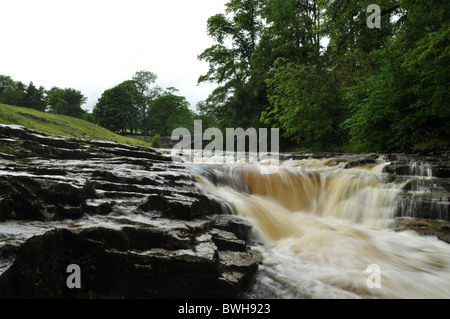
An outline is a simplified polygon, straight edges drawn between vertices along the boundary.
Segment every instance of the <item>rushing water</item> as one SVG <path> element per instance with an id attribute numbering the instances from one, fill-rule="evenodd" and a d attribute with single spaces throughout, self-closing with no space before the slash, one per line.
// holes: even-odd
<path id="1" fill-rule="evenodd" d="M 424 237 L 409 231 L 395 232 L 392 228 L 400 193 L 405 183 L 395 183 L 381 172 L 386 162 L 347 169 L 343 169 L 343 162 L 336 159 L 285 161 L 271 174 L 267 174 L 268 167 L 264 165 L 243 163 L 229 164 L 202 163 L 192 164 L 199 187 L 229 207 L 233 213 L 247 219 L 253 225 L 255 245 L 251 248 L 259 251 L 264 259 L 251 290 L 246 296 L 250 298 L 448 298 L 450 293 L 450 245 L 431 236 Z M 429 171 L 423 166 L 411 167 L 411 174 L 429 177 Z"/>

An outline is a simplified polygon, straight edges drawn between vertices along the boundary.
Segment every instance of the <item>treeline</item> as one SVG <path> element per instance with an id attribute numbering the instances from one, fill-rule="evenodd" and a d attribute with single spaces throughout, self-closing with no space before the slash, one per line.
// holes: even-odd
<path id="1" fill-rule="evenodd" d="M 155 84 L 157 77 L 154 73 L 147 71 L 139 71 L 134 74 L 132 78 L 104 91 L 93 109 L 92 114 L 81 107 L 88 100 L 81 92 L 71 88 L 62 89 L 57 87 L 47 90 L 43 86 L 37 87 L 31 81 L 29 85 L 13 80 L 10 76 L 0 75 L 0 103 L 36 109 L 40 111 L 81 118 L 108 129 L 116 133 L 129 133 L 156 136 L 170 136 L 173 130 L 179 127 L 184 127 L 193 132 L 194 119 L 202 119 L 208 126 L 208 115 L 198 115 L 189 108 L 189 104 L 185 97 L 179 95 L 177 89 L 173 87 L 163 89 Z"/>
<path id="2" fill-rule="evenodd" d="M 32 81 L 27 85 L 19 81 L 13 80 L 10 76 L 4 75 L 0 75 L 0 103 L 24 107 L 31 108 L 44 112 L 46 111 L 58 114 L 81 118 L 87 112 L 80 107 L 86 103 L 87 98 L 79 91 L 72 88 L 63 88 L 53 87 L 49 90 L 47 90 L 42 86 L 36 87 Z"/>
<path id="3" fill-rule="evenodd" d="M 449 22 L 450 2 L 434 0 L 386 0 L 378 2 L 381 18 L 380 27 L 373 28 L 372 12 L 367 10 L 373 0 L 230 0 L 226 5 L 226 11 L 213 16 L 208 20 L 208 33 L 216 43 L 199 55 L 199 59 L 210 63 L 209 72 L 199 78 L 199 83 L 212 82 L 219 85 L 207 99 L 198 105 L 201 113 L 211 116 L 218 127 L 279 127 L 285 145 L 304 149 L 365 151 L 406 150 L 416 146 L 450 142 L 449 49 L 450 26 Z"/>
<path id="4" fill-rule="evenodd" d="M 178 95 L 178 90 L 173 87 L 163 89 L 155 84 L 157 77 L 155 74 L 149 71 L 140 71 L 135 73 L 131 79 L 127 80 L 104 92 L 94 107 L 92 117 L 90 120 L 98 124 L 115 132 L 128 132 L 137 134 L 150 135 L 170 136 L 173 130 L 179 127 L 184 127 L 193 132 L 194 119 L 206 119 L 206 116 L 198 116 L 189 107 L 189 103 L 185 97 Z"/>

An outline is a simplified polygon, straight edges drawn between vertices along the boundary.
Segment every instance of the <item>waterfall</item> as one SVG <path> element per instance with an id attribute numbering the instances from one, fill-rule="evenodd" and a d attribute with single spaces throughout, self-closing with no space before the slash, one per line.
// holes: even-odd
<path id="1" fill-rule="evenodd" d="M 398 201 L 398 205 L 396 215 L 402 217 L 408 217 L 429 218 L 445 220 L 449 220 L 449 202 L 446 196 L 441 195 L 447 192 L 440 186 L 436 183 L 431 166 L 427 163 L 413 161 L 406 166 L 406 169 L 401 170 L 401 175 L 404 175 L 404 181 L 400 185 L 403 192 L 401 200 Z"/>
<path id="2" fill-rule="evenodd" d="M 425 237 L 409 231 L 395 232 L 392 227 L 405 186 L 418 176 L 409 176 L 406 182 L 398 183 L 382 173 L 386 162 L 381 161 L 373 164 L 344 169 L 343 161 L 334 159 L 284 160 L 275 174 L 261 174 L 264 165 L 242 163 L 217 165 L 209 163 L 196 164 L 196 179 L 200 188 L 229 207 L 233 213 L 247 219 L 253 227 L 254 249 L 261 253 L 264 261 L 261 266 L 252 289 L 247 296 L 251 298 L 448 298 L 450 291 L 450 246 L 432 236 Z M 428 169 L 422 165 L 410 169 L 412 173 L 428 178 Z"/>

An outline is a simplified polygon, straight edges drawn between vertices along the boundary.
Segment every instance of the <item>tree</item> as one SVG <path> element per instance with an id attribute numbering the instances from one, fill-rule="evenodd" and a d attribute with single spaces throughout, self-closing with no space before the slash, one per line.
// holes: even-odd
<path id="1" fill-rule="evenodd" d="M 265 14 L 267 24 L 256 54 L 266 65 L 265 81 L 267 85 L 268 103 L 261 115 L 261 120 L 266 124 L 279 127 L 283 137 L 302 147 L 320 149 L 341 146 L 345 139 L 345 131 L 339 125 L 345 118 L 346 113 L 343 107 L 340 87 L 335 70 L 331 66 L 321 45 L 321 41 L 325 34 L 323 30 L 323 23 L 324 9 L 320 1 L 310 0 L 273 0 L 268 2 Z"/>
<path id="2" fill-rule="evenodd" d="M 104 92 L 94 107 L 93 112 L 96 121 L 99 125 L 108 129 L 114 132 L 125 131 L 126 129 L 133 128 L 136 122 L 136 117 L 137 111 L 135 107 L 135 98 L 137 93 L 134 81 L 126 81 Z"/>
<path id="3" fill-rule="evenodd" d="M 134 99 L 135 106 L 138 111 L 138 118 L 140 121 L 140 126 L 143 135 L 148 135 L 148 130 L 147 126 L 148 118 L 149 108 L 151 104 L 161 93 L 162 89 L 158 86 L 152 87 L 150 86 L 156 82 L 157 76 L 153 73 L 149 71 L 139 71 L 134 74 L 132 79 L 136 87 L 136 95 Z"/>
<path id="4" fill-rule="evenodd" d="M 264 16 L 268 25 L 264 30 L 264 46 L 270 45 L 272 59 L 272 63 L 277 59 L 281 57 L 289 59 L 290 61 L 304 63 L 307 59 L 311 64 L 315 63 L 320 54 L 321 47 L 320 42 L 323 35 L 321 27 L 322 9 L 317 0 L 272 0 L 268 2 L 264 11 Z"/>
<path id="5" fill-rule="evenodd" d="M 258 43 L 263 24 L 261 17 L 261 11 L 264 0 L 230 0 L 226 5 L 225 14 L 218 14 L 208 19 L 208 35 L 214 39 L 216 43 L 199 55 L 198 59 L 209 62 L 209 69 L 207 73 L 199 78 L 198 83 L 210 82 L 220 85 L 215 89 L 202 106 L 201 113 L 213 117 L 221 128 L 229 126 L 257 126 L 261 107 L 266 101 L 265 86 L 263 80 L 252 79 L 252 57 Z"/>
<path id="6" fill-rule="evenodd" d="M 158 134 L 161 136 L 171 136 L 174 129 L 181 127 L 187 128 L 193 133 L 194 117 L 194 112 L 189 109 L 189 104 L 186 99 L 186 98 L 175 94 L 177 90 L 172 88 L 169 88 L 158 98 L 152 103 L 149 111 L 148 124 L 148 128 L 152 135 Z"/>
<path id="7" fill-rule="evenodd" d="M 291 62 L 284 58 L 280 58 L 275 64 L 267 81 L 269 92 L 270 107 L 262 114 L 262 119 L 267 124 L 274 124 L 282 130 L 284 136 L 294 141 L 299 145 L 305 147 L 314 147 L 318 149 L 327 148 L 342 144 L 344 133 L 339 125 L 345 117 L 342 111 L 342 106 L 339 102 L 339 91 L 330 80 L 330 74 L 325 70 L 321 70 L 318 66 L 299 64 Z"/>
<path id="8" fill-rule="evenodd" d="M 80 107 L 86 103 L 87 99 L 81 92 L 71 88 L 67 88 L 63 89 L 57 87 L 53 87 L 52 89 L 47 92 L 47 96 L 46 101 L 52 113 L 70 116 L 78 118 L 82 118 L 85 111 Z"/>
<path id="9" fill-rule="evenodd" d="M 15 86 L 15 83 L 13 79 L 9 76 L 4 75 L 0 75 L 0 96 L 6 89 L 11 88 Z"/>
<path id="10" fill-rule="evenodd" d="M 23 99 L 25 94 L 26 86 L 22 82 L 18 81 L 14 81 L 10 76 L 6 76 L 2 75 L 0 78 L 0 103 L 18 106 L 23 106 Z"/>
<path id="11" fill-rule="evenodd" d="M 380 150 L 394 151 L 410 149 L 416 144 L 434 140 L 448 141 L 450 137 L 449 77 L 450 71 L 448 42 L 450 37 L 448 14 L 450 7 L 447 2 L 405 0 L 397 3 L 397 21 L 391 25 L 395 35 L 379 39 L 382 44 L 365 54 L 376 66 L 372 71 L 355 77 L 356 82 L 345 87 L 347 101 L 353 114 L 342 125 L 349 130 L 353 141 L 364 141 L 363 151 Z M 383 10 L 390 13 L 389 6 Z"/>
<path id="12" fill-rule="evenodd" d="M 96 124 L 96 122 L 95 117 L 93 113 L 89 113 L 87 112 L 83 114 L 83 120 Z"/>
<path id="13" fill-rule="evenodd" d="M 46 110 L 45 93 L 46 93 L 45 88 L 41 86 L 38 88 L 32 83 L 34 82 L 30 82 L 30 83 L 25 90 L 22 101 L 20 106 L 22 106 L 35 109 L 42 112 Z"/>

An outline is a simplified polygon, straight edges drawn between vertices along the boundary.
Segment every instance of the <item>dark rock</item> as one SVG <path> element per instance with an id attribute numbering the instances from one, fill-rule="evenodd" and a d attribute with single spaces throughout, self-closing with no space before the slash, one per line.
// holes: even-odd
<path id="1" fill-rule="evenodd" d="M 116 203 L 114 201 L 102 203 L 98 205 L 90 205 L 84 204 L 82 207 L 84 212 L 88 214 L 95 215 L 100 215 L 102 216 L 110 214 L 113 210 L 113 206 L 114 207 Z"/>
<path id="2" fill-rule="evenodd" d="M 64 204 L 72 206 L 78 206 L 82 204 L 84 199 L 83 198 L 81 189 L 69 184 L 65 183 L 57 183 L 52 185 L 45 194 L 45 201 L 49 203 L 56 204 Z"/>
<path id="3" fill-rule="evenodd" d="M 101 244 L 102 249 L 110 249 L 127 250 L 130 246 L 130 240 L 126 232 L 122 230 L 115 230 L 107 228 L 101 227 L 94 227 L 82 231 L 79 235 L 80 239 L 90 240 L 95 241 Z"/>
<path id="4" fill-rule="evenodd" d="M 227 214 L 221 215 L 212 215 L 207 217 L 213 224 L 216 228 L 230 232 L 234 234 L 238 239 L 243 240 L 248 243 L 250 242 L 252 232 L 252 228 L 248 221 L 238 216 L 231 215 Z"/>
<path id="5" fill-rule="evenodd" d="M 247 252 L 218 252 L 213 242 L 205 235 L 190 248 L 179 249 L 164 242 L 164 231 L 128 228 L 120 230 L 93 228 L 81 231 L 71 231 L 62 229 L 54 230 L 30 239 L 19 248 L 14 264 L 0 277 L 0 298 L 218 298 L 235 298 L 256 271 L 258 262 Z M 67 266 L 75 263 L 80 266 L 82 287 L 78 289 L 69 289 L 66 284 Z M 159 244 L 166 245 L 167 248 L 158 248 Z"/>
<path id="6" fill-rule="evenodd" d="M 154 210 L 161 212 L 164 216 L 169 218 L 187 220 L 203 215 L 212 213 L 213 208 L 212 200 L 203 195 L 195 193 L 189 193 L 189 196 L 183 194 L 161 195 L 156 194 L 148 196 L 144 202 L 140 204 L 139 208 L 145 211 Z"/>
<path id="7" fill-rule="evenodd" d="M 396 217 L 410 217 L 427 219 L 446 220 L 450 220 L 450 202 L 445 193 L 441 194 L 424 193 L 411 191 L 405 191 L 400 195 L 400 199 L 397 203 L 397 208 L 395 214 Z"/>
<path id="8" fill-rule="evenodd" d="M 0 247 L 0 257 L 4 258 L 8 258 L 12 256 L 16 255 L 17 252 L 19 247 L 15 245 L 9 244 L 3 245 L 5 246 Z"/>
<path id="9" fill-rule="evenodd" d="M 369 158 L 362 158 L 364 159 L 359 159 L 347 161 L 347 162 L 344 168 L 347 169 L 362 166 L 370 164 L 376 164 L 379 162 L 375 159 Z"/>
<path id="10" fill-rule="evenodd" d="M 37 220 L 44 220 L 43 207 L 34 193 L 40 189 L 39 184 L 29 178 L 20 176 L 16 178 L 4 178 L 0 183 L 1 194 L 4 198 L 0 198 L 0 221 L 10 219 Z"/>
<path id="11" fill-rule="evenodd" d="M 0 280 L 0 298 L 235 298 L 249 283 L 256 270 L 258 262 L 244 242 L 228 231 L 216 226 L 206 217 L 226 212 L 225 206 L 202 194 L 196 187 L 184 165 L 173 165 L 170 157 L 149 149 L 118 144 L 113 142 L 80 140 L 37 133 L 21 127 L 0 125 L 0 142 L 5 143 L 7 149 L 14 153 L 14 157 L 5 157 L 0 166 L 3 175 L 0 181 L 0 220 L 12 219 L 48 221 L 58 225 L 57 229 L 32 237 L 4 238 L 15 245 L 1 245 Z M 66 286 L 67 265 L 80 265 L 82 288 L 70 289 Z M 226 227 L 238 233 L 237 222 L 228 221 Z M 89 227 L 91 220 L 103 226 Z"/>
<path id="12" fill-rule="evenodd" d="M 404 230 L 414 231 L 423 236 L 435 236 L 439 239 L 450 244 L 450 222 L 441 220 L 437 220 L 414 218 L 396 218 L 393 229 L 396 231 L 406 231 Z"/>
<path id="13" fill-rule="evenodd" d="M 192 234 L 190 238 L 188 233 L 181 229 L 174 232 L 169 232 L 156 227 L 148 227 L 144 228 L 138 227 L 124 227 L 123 230 L 130 240 L 130 248 L 138 250 L 144 250 L 152 248 L 162 248 L 171 250 L 182 249 L 186 249 L 191 247 L 193 241 Z"/>
<path id="14" fill-rule="evenodd" d="M 246 242 L 243 240 L 238 239 L 234 233 L 229 232 L 222 230 L 216 229 L 212 229 L 211 232 L 215 245 L 217 246 L 219 250 L 245 251 L 246 249 Z"/>
<path id="15" fill-rule="evenodd" d="M 55 206 L 56 210 L 54 218 L 56 220 L 64 220 L 68 219 L 75 220 L 80 219 L 84 214 L 83 210 L 79 207 L 65 206 L 58 204 Z"/>
<path id="16" fill-rule="evenodd" d="M 450 178 L 450 163 L 446 163 L 446 165 L 441 165 L 434 168 L 433 172 L 433 176 L 441 178 Z"/>

